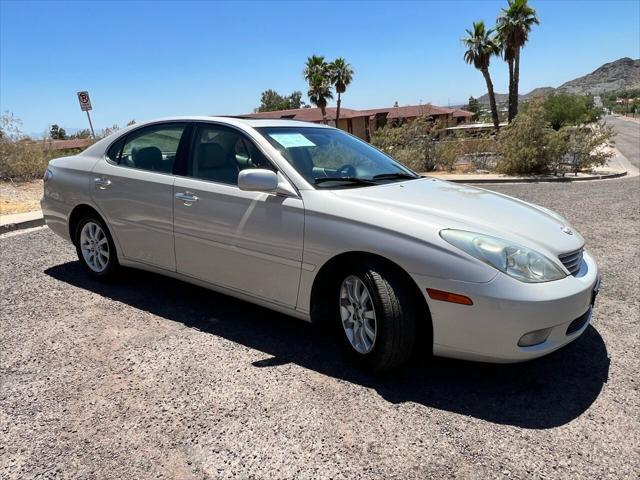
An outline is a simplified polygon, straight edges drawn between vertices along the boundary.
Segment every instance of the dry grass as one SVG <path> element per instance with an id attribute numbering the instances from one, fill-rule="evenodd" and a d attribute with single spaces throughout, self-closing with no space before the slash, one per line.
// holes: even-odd
<path id="1" fill-rule="evenodd" d="M 23 213 L 40 209 L 40 200 L 42 196 L 43 188 L 42 180 L 34 180 L 32 181 L 18 182 L 4 181 L 0 181 L 0 214 L 4 215 L 18 213 Z"/>

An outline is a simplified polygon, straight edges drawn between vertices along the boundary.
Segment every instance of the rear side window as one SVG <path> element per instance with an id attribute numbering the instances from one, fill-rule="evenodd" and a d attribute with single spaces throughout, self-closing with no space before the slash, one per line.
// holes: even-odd
<path id="1" fill-rule="evenodd" d="M 182 135 L 186 126 L 185 122 L 155 125 L 137 130 L 127 136 L 120 154 L 118 164 L 125 166 L 144 170 L 171 173 Z"/>
<path id="2" fill-rule="evenodd" d="M 107 152 L 107 158 L 113 163 L 119 163 L 122 150 L 125 140 L 125 136 L 111 146 Z"/>

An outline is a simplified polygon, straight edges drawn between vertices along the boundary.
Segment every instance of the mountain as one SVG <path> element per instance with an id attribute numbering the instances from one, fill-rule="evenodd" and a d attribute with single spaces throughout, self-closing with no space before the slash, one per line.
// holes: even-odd
<path id="1" fill-rule="evenodd" d="M 519 96 L 520 101 L 526 101 L 536 97 L 548 95 L 554 92 L 585 94 L 597 94 L 614 91 L 640 88 L 640 59 L 633 59 L 626 57 L 603 65 L 591 73 L 567 82 L 557 88 L 549 87 L 539 87 L 526 94 Z M 505 105 L 508 100 L 508 94 L 496 93 L 496 103 Z M 489 102 L 488 93 L 478 98 L 481 104 L 488 106 Z"/>
<path id="2" fill-rule="evenodd" d="M 584 93 L 598 94 L 606 92 L 631 89 L 640 88 L 640 59 L 635 60 L 626 57 L 603 65 L 591 73 L 582 77 L 572 80 L 561 85 L 557 90 L 568 93 L 575 93 L 586 94 Z"/>

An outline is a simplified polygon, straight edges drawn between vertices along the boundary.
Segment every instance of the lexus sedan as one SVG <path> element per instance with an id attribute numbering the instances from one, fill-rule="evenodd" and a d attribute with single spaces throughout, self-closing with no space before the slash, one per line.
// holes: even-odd
<path id="1" fill-rule="evenodd" d="M 101 140 L 78 155 L 51 160 L 46 171 L 42 207 L 48 227 L 73 243 L 86 273 L 97 278 L 111 277 L 121 265 L 160 273 L 265 306 L 303 320 L 330 324 L 356 360 L 375 370 L 386 371 L 407 362 L 418 345 L 427 345 L 434 355 L 490 362 L 518 362 L 545 355 L 575 340 L 588 327 L 599 282 L 597 264 L 584 248 L 584 240 L 563 217 L 545 208 L 493 192 L 421 176 L 361 140 L 336 128 L 288 120 L 250 120 L 221 117 L 177 117 L 137 124 Z"/>

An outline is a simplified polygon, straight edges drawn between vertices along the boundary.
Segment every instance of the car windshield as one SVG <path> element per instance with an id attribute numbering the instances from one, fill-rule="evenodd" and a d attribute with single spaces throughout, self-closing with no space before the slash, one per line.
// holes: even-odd
<path id="1" fill-rule="evenodd" d="M 317 188 L 345 188 L 371 185 L 418 178 L 418 175 L 380 151 L 353 136 L 333 128 L 292 126 L 294 127 L 262 127 L 257 129 L 305 179 Z"/>

